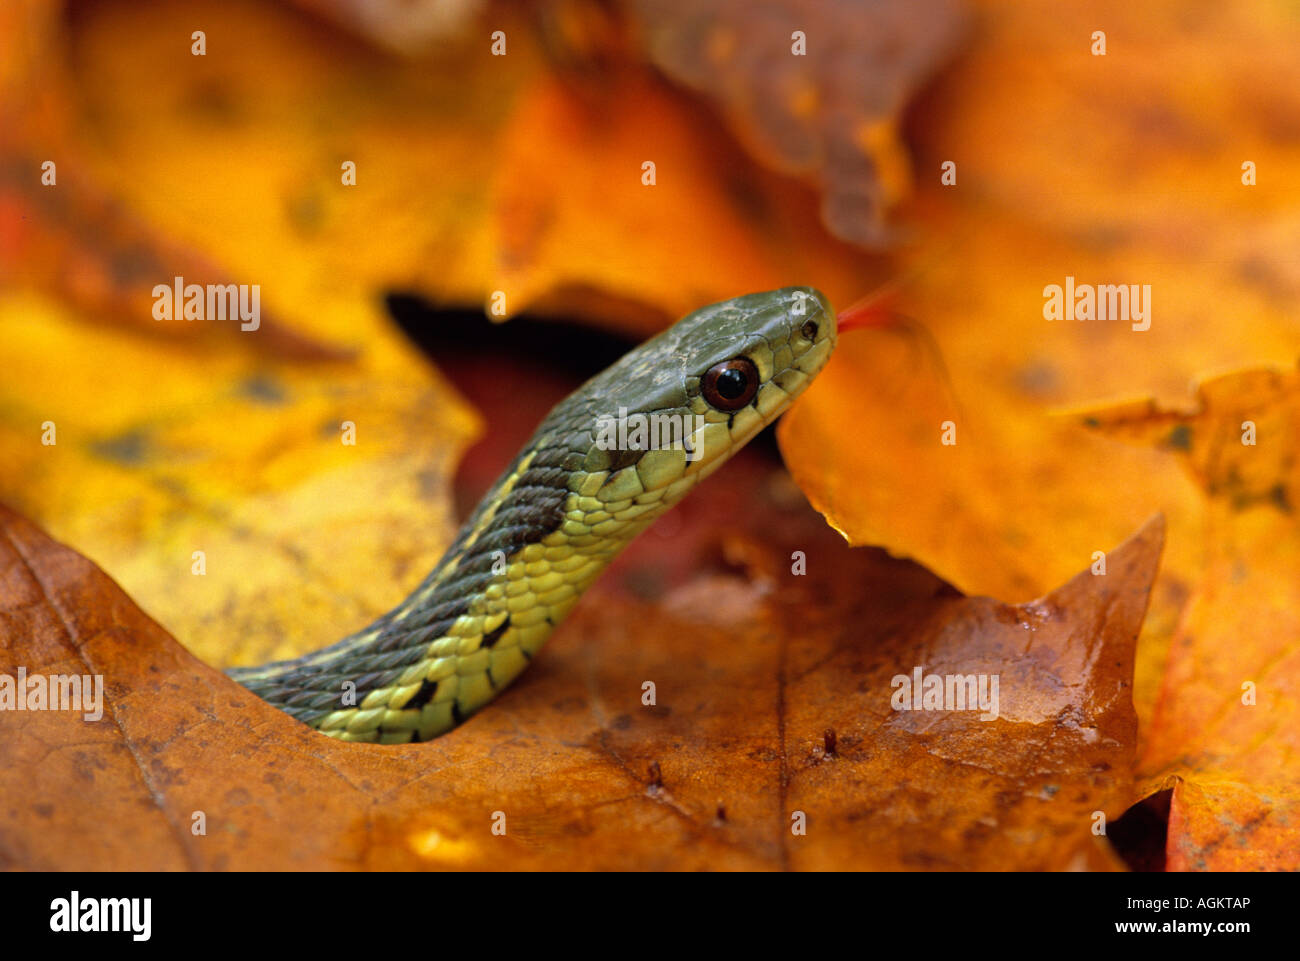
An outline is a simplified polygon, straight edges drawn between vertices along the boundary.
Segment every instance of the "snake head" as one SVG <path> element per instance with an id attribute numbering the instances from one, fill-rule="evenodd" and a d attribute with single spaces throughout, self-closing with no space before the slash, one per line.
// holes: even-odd
<path id="1" fill-rule="evenodd" d="M 769 292 L 749 295 L 704 308 L 677 324 L 684 329 L 680 348 L 695 358 L 694 367 L 703 373 L 688 377 L 687 386 L 696 412 L 730 414 L 751 406 L 758 417 L 758 429 L 777 418 L 827 362 L 836 342 L 836 317 L 825 295 L 811 287 L 791 287 Z M 687 326 L 694 319 L 699 328 Z"/>
<path id="2" fill-rule="evenodd" d="M 635 468 L 641 489 L 650 491 L 706 476 L 788 407 L 826 363 L 836 343 L 836 317 L 825 295 L 810 287 L 790 287 L 738 297 L 696 310 L 588 382 L 551 417 L 564 420 L 543 425 L 543 430 L 569 435 L 586 454 L 580 469 L 612 477 Z M 660 436 L 646 436 L 626 427 L 659 420 L 680 427 L 680 443 L 663 446 Z"/>

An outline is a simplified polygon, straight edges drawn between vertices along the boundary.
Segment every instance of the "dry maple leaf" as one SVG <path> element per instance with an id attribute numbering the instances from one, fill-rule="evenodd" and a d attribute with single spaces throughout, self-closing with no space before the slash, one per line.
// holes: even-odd
<path id="1" fill-rule="evenodd" d="M 804 508 L 795 524 L 817 579 L 788 574 L 789 542 L 732 534 L 730 552 L 750 573 L 697 578 L 654 601 L 636 600 L 614 584 L 594 590 L 521 682 L 468 723 L 430 744 L 386 749 L 338 743 L 310 731 L 189 655 L 93 565 L 6 509 L 0 517 L 0 672 L 103 675 L 107 702 L 98 724 L 66 711 L 0 712 L 0 789 L 13 805 L 0 835 L 0 858 L 8 868 L 556 868 L 1109 867 L 1118 863 L 1092 831 L 1098 810 L 1114 818 L 1130 800 L 1134 721 L 1128 689 L 1133 647 L 1159 554 L 1161 526 L 1153 524 L 1111 555 L 1110 574 L 1085 574 L 1034 604 L 1019 608 L 959 596 L 921 569 L 845 546 Z M 935 712 L 891 712 L 891 677 L 915 666 L 931 671 L 995 672 L 1002 677 L 998 720 Z M 748 507 L 789 515 L 756 481 L 747 486 Z M 641 704 L 644 680 L 658 684 L 655 706 Z M 505 812 L 507 834 L 493 835 L 494 812 Z M 807 824 L 806 836 L 791 834 L 792 817 Z M 191 831 L 201 812 L 206 834 Z"/>

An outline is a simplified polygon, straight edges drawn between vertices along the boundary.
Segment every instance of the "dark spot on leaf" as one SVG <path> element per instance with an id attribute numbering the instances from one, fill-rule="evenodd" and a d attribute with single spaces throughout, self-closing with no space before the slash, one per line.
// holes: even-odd
<path id="1" fill-rule="evenodd" d="M 249 399 L 269 405 L 278 405 L 285 403 L 286 397 L 284 389 L 277 381 L 265 374 L 258 374 L 245 379 L 240 385 L 240 393 Z"/>
<path id="2" fill-rule="evenodd" d="M 308 237 L 318 232 L 324 220 L 324 207 L 319 195 L 314 193 L 303 193 L 287 200 L 285 206 L 286 215 L 296 232 L 301 236 Z"/>
<path id="3" fill-rule="evenodd" d="M 1191 450 L 1191 427 L 1187 424 L 1178 424 L 1171 430 L 1165 439 L 1165 443 L 1167 447 L 1185 452 Z"/>
<path id="4" fill-rule="evenodd" d="M 92 443 L 90 448 L 93 453 L 106 459 L 129 465 L 137 465 L 144 462 L 148 455 L 149 444 L 145 432 L 134 428 L 115 437 Z"/>
<path id="5" fill-rule="evenodd" d="M 1293 512 L 1293 507 L 1289 500 L 1288 492 L 1284 484 L 1278 483 L 1270 491 L 1269 495 L 1271 502 L 1283 512 L 1289 514 Z"/>

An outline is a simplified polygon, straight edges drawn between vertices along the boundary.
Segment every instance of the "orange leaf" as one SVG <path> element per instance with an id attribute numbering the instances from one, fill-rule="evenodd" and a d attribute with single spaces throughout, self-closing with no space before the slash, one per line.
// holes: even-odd
<path id="1" fill-rule="evenodd" d="M 1295 513 L 1300 493 L 1300 373 L 1259 368 L 1223 376 L 1202 384 L 1192 411 L 1168 410 L 1152 402 L 1089 412 L 1084 421 L 1107 434 L 1145 441 L 1178 455 L 1206 493 L 1203 567 L 1171 646 L 1162 691 L 1144 741 L 1141 763 L 1145 794 L 1172 788 L 1166 865 L 1173 870 L 1300 870 L 1300 598 L 1300 527 Z"/>

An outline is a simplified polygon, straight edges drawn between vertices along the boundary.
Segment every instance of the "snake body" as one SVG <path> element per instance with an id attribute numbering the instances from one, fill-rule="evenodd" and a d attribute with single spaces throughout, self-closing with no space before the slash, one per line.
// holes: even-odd
<path id="1" fill-rule="evenodd" d="M 732 299 L 697 310 L 621 358 L 558 404 L 471 514 L 436 567 L 400 605 L 340 642 L 293 660 L 231 670 L 227 673 L 257 695 L 326 735 L 343 740 L 392 744 L 426 740 L 448 731 L 492 699 L 519 675 L 583 593 L 621 549 L 789 406 L 828 360 L 836 339 L 835 316 L 825 296 L 809 287 L 792 287 Z M 632 420 L 629 415 L 689 417 L 694 428 L 683 444 L 651 449 L 647 438 L 631 430 L 610 450 L 609 419 Z"/>

